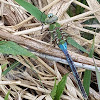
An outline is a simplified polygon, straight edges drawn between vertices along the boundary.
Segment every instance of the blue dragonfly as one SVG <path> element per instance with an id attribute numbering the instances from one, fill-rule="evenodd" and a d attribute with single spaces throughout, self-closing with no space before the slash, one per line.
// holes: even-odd
<path id="1" fill-rule="evenodd" d="M 82 84 L 77 71 L 76 66 L 75 66 L 73 61 L 67 50 L 67 44 L 65 40 L 64 39 L 64 32 L 61 31 L 60 28 L 61 27 L 59 23 L 57 23 L 58 17 L 54 15 L 51 13 L 49 15 L 48 13 L 46 20 L 45 18 L 45 23 L 49 24 L 50 26 L 49 25 L 49 30 L 51 33 L 52 38 L 54 42 L 56 42 L 58 46 L 62 51 L 65 55 L 66 57 L 66 59 L 71 69 L 76 80 L 80 90 L 84 99 L 84 100 L 88 100 L 88 97 Z"/>

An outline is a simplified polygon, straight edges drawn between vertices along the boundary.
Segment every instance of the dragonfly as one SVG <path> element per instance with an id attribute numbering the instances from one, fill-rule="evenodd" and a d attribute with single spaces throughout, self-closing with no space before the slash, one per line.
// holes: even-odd
<path id="1" fill-rule="evenodd" d="M 75 65 L 74 64 L 74 63 L 71 57 L 68 52 L 67 47 L 67 43 L 64 38 L 64 32 L 60 30 L 61 25 L 58 23 L 57 24 L 58 17 L 57 16 L 52 14 L 51 12 L 49 15 L 48 13 L 46 20 L 45 18 L 45 23 L 49 24 L 49 30 L 51 34 L 53 41 L 56 42 L 56 43 L 63 53 L 65 54 L 66 58 L 67 61 L 70 67 L 77 82 L 77 84 L 79 88 L 84 99 L 84 100 L 88 100 L 88 97 L 82 84 L 79 76 Z"/>

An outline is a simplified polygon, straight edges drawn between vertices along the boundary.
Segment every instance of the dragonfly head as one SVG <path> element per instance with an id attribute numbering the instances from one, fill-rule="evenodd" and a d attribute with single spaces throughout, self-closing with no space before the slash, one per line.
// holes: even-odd
<path id="1" fill-rule="evenodd" d="M 45 21 L 47 24 L 51 24 L 55 23 L 58 19 L 58 17 L 57 16 L 52 14 L 51 12 L 50 14 L 48 14 L 46 19 L 45 20 Z"/>

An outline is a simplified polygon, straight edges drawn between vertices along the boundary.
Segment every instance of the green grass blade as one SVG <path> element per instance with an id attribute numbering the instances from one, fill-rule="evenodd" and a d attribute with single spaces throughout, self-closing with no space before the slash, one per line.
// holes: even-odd
<path id="1" fill-rule="evenodd" d="M 9 90 L 4 99 L 4 100 L 8 100 L 8 96 L 10 95 L 10 90 Z"/>
<path id="2" fill-rule="evenodd" d="M 99 92 L 100 94 L 100 74 L 98 69 L 97 66 L 95 66 L 96 74 L 98 86 Z"/>
<path id="3" fill-rule="evenodd" d="M 89 52 L 84 48 L 80 45 L 74 40 L 70 37 L 68 37 L 67 40 L 67 42 L 75 47 L 80 50 L 88 54 Z"/>
<path id="4" fill-rule="evenodd" d="M 20 64 L 20 63 L 16 61 L 4 71 L 3 70 L 2 75 L 5 75 L 10 71 Z"/>
<path id="5" fill-rule="evenodd" d="M 64 90 L 67 78 L 68 74 L 67 74 L 63 76 L 62 80 L 58 83 L 56 93 L 54 100 L 60 100 L 60 98 Z"/>
<path id="6" fill-rule="evenodd" d="M 56 81 L 55 79 L 55 83 L 53 88 L 50 94 L 50 95 L 52 98 L 54 100 L 56 94 L 57 88 Z"/>
<path id="7" fill-rule="evenodd" d="M 31 4 L 23 0 L 14 0 L 24 8 L 31 14 L 38 20 L 42 22 L 45 22 L 46 16 L 47 18 L 46 14 L 45 14 L 38 9 L 38 8 Z"/>
<path id="8" fill-rule="evenodd" d="M 30 52 L 26 49 L 20 46 L 14 42 L 10 41 L 0 41 L 0 52 L 4 54 L 9 54 L 16 55 L 20 55 L 29 57 L 33 57 L 35 60 L 37 58 L 34 54 Z"/>
<path id="9" fill-rule="evenodd" d="M 1 69 L 4 69 L 7 65 L 8 64 L 3 64 L 1 67 Z"/>
<path id="10" fill-rule="evenodd" d="M 87 94 L 88 96 L 89 94 L 89 90 L 91 78 L 91 71 L 90 70 L 86 70 L 84 74 L 83 83 L 85 90 Z M 94 53 L 94 41 L 95 37 L 94 35 L 93 43 L 89 53 L 89 57 L 92 58 Z"/>
<path id="11" fill-rule="evenodd" d="M 88 96 L 89 94 L 89 90 L 91 78 L 91 71 L 90 70 L 86 70 L 84 74 L 83 83 L 84 88 L 87 94 Z"/>

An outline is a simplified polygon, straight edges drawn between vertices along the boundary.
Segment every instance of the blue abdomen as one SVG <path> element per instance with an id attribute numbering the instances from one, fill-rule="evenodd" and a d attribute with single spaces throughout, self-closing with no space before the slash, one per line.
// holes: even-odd
<path id="1" fill-rule="evenodd" d="M 62 44 L 60 44 L 58 45 L 60 49 L 64 52 L 65 51 L 67 51 L 67 43 L 65 42 Z"/>

